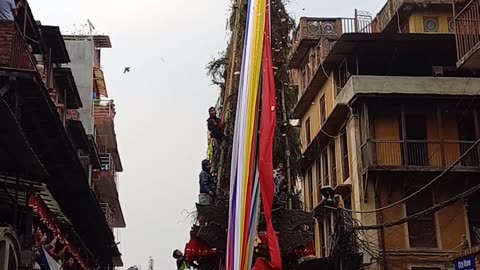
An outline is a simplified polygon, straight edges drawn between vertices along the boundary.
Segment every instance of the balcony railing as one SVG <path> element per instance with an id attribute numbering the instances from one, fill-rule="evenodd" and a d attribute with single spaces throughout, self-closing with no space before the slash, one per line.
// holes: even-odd
<path id="1" fill-rule="evenodd" d="M 338 39 L 343 33 L 365 33 L 372 32 L 372 16 L 367 13 L 359 11 L 355 11 L 355 18 L 313 18 L 305 17 L 301 18 L 298 26 L 293 35 L 292 44 L 289 57 L 289 65 L 293 68 L 299 68 L 311 47 L 316 46 L 321 38 L 325 37 L 326 38 L 332 40 Z"/>
<path id="2" fill-rule="evenodd" d="M 114 216 L 114 213 L 108 203 L 101 203 L 101 206 L 108 224 L 111 229 L 112 227 L 113 229 L 115 220 Z"/>
<path id="3" fill-rule="evenodd" d="M 413 140 L 401 141 L 373 140 L 364 144 L 361 149 L 362 153 L 363 167 L 365 169 L 372 167 L 381 167 L 387 168 L 398 167 L 419 167 L 444 168 L 451 165 L 456 161 L 473 146 L 475 142 L 469 141 L 417 141 Z M 468 153 L 457 166 L 463 168 L 471 168 L 480 167 L 480 148 L 478 147 Z"/>
<path id="4" fill-rule="evenodd" d="M 115 164 L 112 155 L 109 153 L 101 153 L 100 155 L 99 153 L 101 165 L 101 169 L 102 171 L 111 172 L 114 176 L 116 172 Z"/>
<path id="5" fill-rule="evenodd" d="M 96 100 L 94 104 L 94 117 L 96 120 L 99 119 L 110 119 L 114 117 L 115 116 L 115 112 L 113 108 L 112 103 L 111 101 L 104 101 Z"/>
<path id="6" fill-rule="evenodd" d="M 477 58 L 477 61 L 480 61 L 480 0 L 471 0 L 458 14 L 455 19 L 455 29 L 457 45 L 457 52 L 459 61 L 459 65 L 461 65 L 471 57 Z"/>
<path id="7" fill-rule="evenodd" d="M 0 22 L 0 66 L 16 69 L 35 71 L 35 62 L 33 56 L 30 51 L 27 43 L 21 33 L 18 29 L 16 24 L 9 22 Z"/>

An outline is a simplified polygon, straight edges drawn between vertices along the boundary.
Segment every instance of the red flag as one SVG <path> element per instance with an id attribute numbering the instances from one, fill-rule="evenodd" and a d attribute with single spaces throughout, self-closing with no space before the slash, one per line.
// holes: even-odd
<path id="1" fill-rule="evenodd" d="M 267 227 L 267 237 L 271 260 L 271 266 L 263 259 L 258 259 L 253 269 L 259 270 L 274 269 L 281 269 L 282 265 L 280 249 L 278 241 L 272 222 L 272 211 L 274 194 L 273 171 L 273 143 L 276 124 L 276 97 L 274 76 L 273 72 L 272 53 L 270 33 L 270 0 L 267 0 L 267 9 L 265 30 L 264 48 L 262 66 L 262 88 L 261 109 L 259 151 L 259 174 L 261 195 L 263 208 Z"/>

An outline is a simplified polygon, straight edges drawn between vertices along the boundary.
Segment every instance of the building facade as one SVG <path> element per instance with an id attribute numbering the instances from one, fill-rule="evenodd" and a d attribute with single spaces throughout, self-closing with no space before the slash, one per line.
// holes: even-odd
<path id="1" fill-rule="evenodd" d="M 47 257 L 54 259 L 50 263 L 63 269 L 111 269 L 123 265 L 113 232 L 114 227 L 124 227 L 125 223 L 118 200 L 116 172 L 122 170 L 116 143 L 103 143 L 99 136 L 105 134 L 110 139 L 114 138 L 113 116 L 104 121 L 94 114 L 94 101 L 87 98 L 92 96 L 94 86 L 88 87 L 88 76 L 92 85 L 94 81 L 94 58 L 89 74 L 79 73 L 77 62 L 83 56 L 69 49 L 62 36 L 59 27 L 42 25 L 35 20 L 29 4 L 25 0 L 14 22 L 0 21 L 0 115 L 2 126 L 0 130 L 0 258 L 0 269 L 39 269 Z M 105 153 L 116 157 L 115 165 L 106 166 Z M 83 57 L 89 59 L 85 49 Z M 112 173 L 102 178 L 104 172 Z"/>
<path id="2" fill-rule="evenodd" d="M 480 78 L 473 67 L 458 68 L 455 23 L 451 1 L 389 1 L 368 26 L 360 27 L 361 21 L 367 15 L 356 12 L 353 31 L 348 31 L 342 19 L 302 18 L 296 33 L 296 43 L 292 45 L 290 62 L 291 74 L 299 88 L 299 101 L 292 115 L 301 122 L 302 158 L 302 169 L 305 209 L 316 214 L 316 257 L 331 257 L 338 244 L 333 236 L 337 230 L 339 209 L 349 214 L 354 222 L 352 228 L 365 269 L 446 269 L 452 267 L 451 256 L 465 247 L 477 243 L 478 212 L 475 208 L 480 198 L 476 181 L 480 168 L 478 147 L 479 129 L 477 100 L 480 87 Z M 331 207 L 328 195 L 330 188 L 335 195 L 337 206 Z"/>

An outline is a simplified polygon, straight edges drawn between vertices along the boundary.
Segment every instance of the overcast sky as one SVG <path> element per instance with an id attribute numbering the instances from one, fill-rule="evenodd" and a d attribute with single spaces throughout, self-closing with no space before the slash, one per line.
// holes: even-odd
<path id="1" fill-rule="evenodd" d="M 197 198 L 200 163 L 205 156 L 207 139 L 206 123 L 208 107 L 215 104 L 219 91 L 211 85 L 205 71 L 206 64 L 226 47 L 226 19 L 229 13 L 229 0 L 148 0 L 138 1 L 116 0 L 29 0 L 36 19 L 47 25 L 60 25 L 64 31 L 80 31 L 88 29 L 83 26 L 89 18 L 93 23 L 98 33 L 110 35 L 114 48 L 104 50 L 102 58 L 109 96 L 115 100 L 117 109 L 116 128 L 124 170 L 120 175 L 120 193 L 123 210 L 128 228 L 120 233 L 120 246 L 126 268 L 135 264 L 142 265 L 142 269 L 146 270 L 149 255 L 154 258 L 156 270 L 176 269 L 171 253 L 176 248 L 183 249 L 189 237 L 190 220 L 185 221 L 187 214 L 184 210 L 192 211 Z M 376 14 L 386 0 L 292 0 L 289 9 L 294 17 L 309 16 L 353 17 L 354 9 L 364 10 Z M 131 66 L 131 72 L 123 75 L 124 66 Z"/>

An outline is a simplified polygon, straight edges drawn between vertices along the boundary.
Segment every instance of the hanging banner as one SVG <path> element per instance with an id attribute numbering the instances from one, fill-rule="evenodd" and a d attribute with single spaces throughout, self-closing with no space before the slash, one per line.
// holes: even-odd
<path id="1" fill-rule="evenodd" d="M 248 5 L 246 31 L 238 95 L 232 155 L 230 182 L 229 224 L 227 242 L 226 270 L 249 270 L 252 266 L 254 245 L 257 234 L 258 217 L 260 206 L 260 192 L 267 222 L 267 232 L 272 261 L 272 267 L 281 269 L 281 260 L 278 242 L 271 220 L 271 213 L 273 201 L 273 167 L 272 162 L 273 136 L 276 124 L 276 103 L 270 40 L 270 28 L 268 6 L 269 0 L 249 0 Z M 259 111 L 261 103 L 262 114 L 260 118 Z"/>

